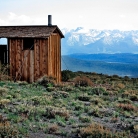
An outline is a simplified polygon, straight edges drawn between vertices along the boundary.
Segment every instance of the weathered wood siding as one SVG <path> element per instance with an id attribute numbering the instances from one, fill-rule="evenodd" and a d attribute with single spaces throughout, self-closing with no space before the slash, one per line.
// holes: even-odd
<path id="1" fill-rule="evenodd" d="M 17 38 L 19 39 L 13 39 L 13 38 L 8 40 L 9 42 L 9 48 L 10 66 L 10 74 L 14 80 L 21 80 L 29 82 L 33 82 L 45 75 L 51 76 L 57 79 L 55 80 L 58 82 L 62 81 L 61 80 L 61 36 L 57 33 L 53 33 L 49 38 L 45 39 L 35 38 L 34 41 L 34 50 L 23 50 L 23 39 Z"/>
<path id="2" fill-rule="evenodd" d="M 48 39 L 35 39 L 34 42 L 35 42 L 34 47 L 34 79 L 35 81 L 39 78 L 45 75 L 48 75 Z"/>
<path id="3" fill-rule="evenodd" d="M 22 70 L 21 66 L 22 62 L 22 53 L 23 43 L 23 39 L 9 39 L 9 49 L 10 65 L 10 74 L 15 81 L 15 79 L 19 80 L 21 78 L 22 74 Z"/>
<path id="4" fill-rule="evenodd" d="M 34 51 L 32 50 L 23 50 L 22 53 L 22 63 L 21 67 L 22 73 L 21 80 L 29 82 L 34 82 Z"/>
<path id="5" fill-rule="evenodd" d="M 49 37 L 48 42 L 49 46 L 48 47 L 48 62 L 49 60 L 48 64 L 49 68 L 48 66 L 48 75 L 53 77 L 56 78 L 56 81 L 59 82 L 61 81 L 61 38 L 59 34 L 58 33 L 54 33 Z"/>

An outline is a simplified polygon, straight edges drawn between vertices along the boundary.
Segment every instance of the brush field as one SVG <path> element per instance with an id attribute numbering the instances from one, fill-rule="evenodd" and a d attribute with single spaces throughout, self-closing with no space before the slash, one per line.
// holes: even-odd
<path id="1" fill-rule="evenodd" d="M 59 137 L 66 138 L 138 138 L 138 78 L 120 77 L 116 75 L 111 76 L 100 74 L 95 73 L 63 71 L 62 73 L 62 77 L 64 81 L 60 84 L 56 84 L 53 79 L 45 76 L 40 79 L 35 83 L 30 84 L 26 82 L 22 82 L 20 81 L 16 82 L 8 81 L 0 81 L 0 138 L 61 138 Z"/>

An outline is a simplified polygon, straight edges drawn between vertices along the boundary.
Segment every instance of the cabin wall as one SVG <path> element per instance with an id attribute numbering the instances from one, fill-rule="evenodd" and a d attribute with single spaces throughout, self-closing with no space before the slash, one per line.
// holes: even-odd
<path id="1" fill-rule="evenodd" d="M 18 38 L 16 39 L 9 39 L 9 45 L 10 69 L 10 74 L 14 80 L 20 80 L 29 82 L 33 82 L 45 75 L 51 76 L 55 78 L 57 82 L 60 82 L 61 80 L 61 38 L 59 34 L 58 33 L 54 33 L 47 39 L 37 39 L 39 38 L 34 39 L 34 50 L 29 50 L 23 49 L 23 39 Z"/>
<path id="2" fill-rule="evenodd" d="M 41 77 L 45 75 L 48 75 L 48 39 L 35 39 L 34 42 L 35 42 L 34 45 L 34 81 L 35 81 Z"/>
<path id="3" fill-rule="evenodd" d="M 19 80 L 22 75 L 22 70 L 21 66 L 22 62 L 22 53 L 23 43 L 23 39 L 10 39 L 8 40 L 9 44 L 9 51 L 10 67 L 10 75 L 15 81 L 16 79 Z"/>
<path id="4" fill-rule="evenodd" d="M 49 45 L 48 50 L 48 62 L 49 60 L 48 64 L 49 68 L 48 73 L 48 75 L 53 77 L 56 78 L 56 81 L 59 82 L 61 81 L 61 38 L 59 34 L 58 33 L 54 33 L 49 37 L 48 42 Z"/>

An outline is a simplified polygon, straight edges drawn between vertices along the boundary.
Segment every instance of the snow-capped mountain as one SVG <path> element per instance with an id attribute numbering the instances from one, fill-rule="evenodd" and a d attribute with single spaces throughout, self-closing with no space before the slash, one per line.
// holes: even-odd
<path id="1" fill-rule="evenodd" d="M 62 29 L 63 34 L 64 32 L 65 37 L 62 41 L 62 55 L 76 53 L 138 53 L 138 31 L 128 31 L 110 30 L 101 30 L 87 29 L 80 27 L 78 27 L 78 28 L 70 30 L 66 29 Z"/>

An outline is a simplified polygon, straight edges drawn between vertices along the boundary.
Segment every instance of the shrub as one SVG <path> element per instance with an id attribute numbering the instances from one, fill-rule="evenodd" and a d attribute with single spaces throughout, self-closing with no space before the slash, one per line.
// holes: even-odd
<path id="1" fill-rule="evenodd" d="M 47 87 L 47 91 L 50 92 L 55 91 L 55 87 Z"/>
<path id="2" fill-rule="evenodd" d="M 127 99 L 123 98 L 125 99 L 120 98 L 116 101 L 119 103 L 130 104 L 133 102 L 131 100 Z"/>
<path id="3" fill-rule="evenodd" d="M 90 102 L 96 105 L 104 105 L 105 104 L 103 100 L 103 99 L 97 96 L 98 97 L 95 96 L 91 98 Z"/>
<path id="4" fill-rule="evenodd" d="M 72 71 L 68 70 L 64 70 L 61 72 L 62 80 L 63 81 L 67 81 L 75 77 L 75 75 Z"/>
<path id="5" fill-rule="evenodd" d="M 11 77 L 7 74 L 9 74 L 9 65 L 0 65 L 0 81 L 11 80 Z"/>
<path id="6" fill-rule="evenodd" d="M 100 124 L 92 123 L 94 124 L 91 124 L 88 126 L 84 128 L 80 129 L 80 134 L 82 138 L 89 138 L 87 137 L 94 138 L 130 138 L 132 137 L 128 134 L 124 132 L 114 132 L 114 133 L 110 130 L 107 128 L 106 128 Z"/>
<path id="7" fill-rule="evenodd" d="M 78 95 L 78 99 L 81 101 L 90 101 L 91 97 L 87 95 L 80 95 L 79 97 Z"/>
<path id="8" fill-rule="evenodd" d="M 51 102 L 51 101 L 53 97 L 52 96 L 48 96 L 44 95 L 46 96 L 33 96 L 31 99 L 31 100 L 33 103 L 33 105 L 46 105 Z"/>
<path id="9" fill-rule="evenodd" d="M 81 122 L 86 123 L 91 122 L 91 118 L 87 116 L 80 116 L 79 119 Z"/>
<path id="10" fill-rule="evenodd" d="M 133 94 L 131 95 L 130 96 L 130 100 L 134 101 L 138 101 L 138 96 L 134 94 Z"/>
<path id="11" fill-rule="evenodd" d="M 18 138 L 18 132 L 17 128 L 13 127 L 10 123 L 11 122 L 7 121 L 6 117 L 5 119 L 0 113 L 0 138 Z"/>
<path id="12" fill-rule="evenodd" d="M 125 88 L 125 85 L 121 83 L 118 83 L 117 86 L 120 90 L 121 89 Z"/>
<path id="13" fill-rule="evenodd" d="M 49 129 L 49 133 L 53 133 L 57 132 L 59 128 L 57 124 L 54 124 L 50 126 Z"/>
<path id="14" fill-rule="evenodd" d="M 108 95 L 108 91 L 107 93 L 104 88 L 100 87 L 99 88 L 95 88 L 91 89 L 91 92 L 90 90 L 88 94 L 93 95 L 93 94 L 98 95 L 103 94 L 104 95 Z"/>
<path id="15" fill-rule="evenodd" d="M 47 87 L 51 87 L 55 86 L 56 83 L 55 78 L 54 78 L 50 76 L 51 77 L 44 75 L 46 76 L 44 76 L 37 80 L 37 83 L 43 86 Z"/>
<path id="16" fill-rule="evenodd" d="M 11 102 L 10 101 L 9 99 L 1 99 L 0 102 L 0 106 L 4 106 L 4 107 Z"/>
<path id="17" fill-rule="evenodd" d="M 6 88 L 0 87 L 0 96 L 6 95 L 8 91 L 8 89 Z"/>
<path id="18" fill-rule="evenodd" d="M 138 124 L 137 124 L 135 125 L 134 126 L 134 132 L 138 134 Z"/>
<path id="19" fill-rule="evenodd" d="M 102 115 L 101 113 L 100 115 L 99 108 L 97 107 L 94 108 L 88 111 L 88 114 L 96 117 L 101 117 Z"/>
<path id="20" fill-rule="evenodd" d="M 55 118 L 56 116 L 57 115 L 63 117 L 64 117 L 67 121 L 70 116 L 69 113 L 66 109 L 61 108 L 63 109 L 60 108 L 48 107 L 47 106 L 46 111 L 47 115 L 45 115 L 49 118 Z"/>
<path id="21" fill-rule="evenodd" d="M 134 105 L 130 104 L 126 104 L 120 103 L 121 104 L 117 104 L 116 106 L 121 109 L 128 111 L 132 111 L 136 110 L 136 107 Z"/>
<path id="22" fill-rule="evenodd" d="M 112 117 L 110 121 L 113 123 L 116 123 L 118 120 L 118 118 L 116 117 Z"/>
<path id="23" fill-rule="evenodd" d="M 76 87 L 81 86 L 87 87 L 88 86 L 92 86 L 94 84 L 92 82 L 88 77 L 84 76 L 77 76 L 74 81 L 75 83 L 75 85 Z"/>
<path id="24" fill-rule="evenodd" d="M 16 82 L 20 85 L 27 85 L 29 83 L 25 81 L 18 81 Z"/>
<path id="25" fill-rule="evenodd" d="M 57 93 L 58 93 L 65 98 L 69 97 L 69 93 L 68 93 L 64 91 L 57 91 Z"/>

